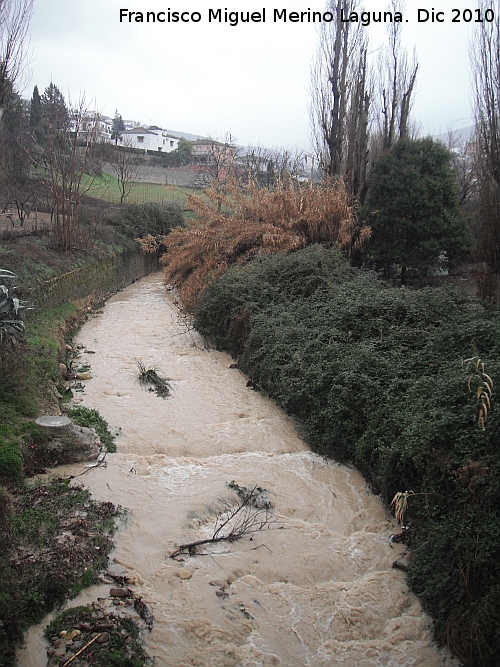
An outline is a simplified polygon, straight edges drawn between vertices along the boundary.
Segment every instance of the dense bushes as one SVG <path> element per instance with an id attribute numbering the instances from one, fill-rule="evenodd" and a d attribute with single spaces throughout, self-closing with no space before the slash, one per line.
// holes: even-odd
<path id="1" fill-rule="evenodd" d="M 141 205 L 137 204 L 127 204 L 120 213 L 114 216 L 110 222 L 116 229 L 129 238 L 136 238 L 150 235 L 155 236 L 168 234 L 174 229 L 178 227 L 185 227 L 185 222 L 181 211 L 177 206 L 151 203 Z"/>
<path id="2" fill-rule="evenodd" d="M 480 404 L 475 394 L 482 379 L 462 364 L 465 358 L 480 357 L 493 380 L 500 378 L 500 312 L 486 310 L 472 298 L 450 289 L 428 289 L 416 291 L 387 289 L 370 275 L 352 271 L 337 253 L 314 246 L 289 255 L 258 258 L 240 269 L 233 269 L 205 291 L 196 322 L 199 329 L 238 357 L 243 370 L 286 409 L 300 417 L 306 438 L 317 451 L 355 464 L 388 503 L 397 492 L 412 491 L 407 518 L 415 529 L 409 582 L 435 620 L 437 638 L 450 644 L 467 665 L 497 666 L 500 656 L 500 567 L 497 551 L 500 543 L 500 441 L 498 408 L 493 404 L 483 430 L 478 423 Z"/>

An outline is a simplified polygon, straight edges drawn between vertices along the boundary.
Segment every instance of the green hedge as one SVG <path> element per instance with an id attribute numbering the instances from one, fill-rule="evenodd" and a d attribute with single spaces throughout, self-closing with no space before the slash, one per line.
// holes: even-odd
<path id="1" fill-rule="evenodd" d="M 164 235 L 168 235 L 174 228 L 186 226 L 182 212 L 177 206 L 153 203 L 148 203 L 144 204 L 126 204 L 123 209 L 110 220 L 110 224 L 125 236 L 133 239 L 145 236 L 149 234 L 153 236 Z"/>
<path id="2" fill-rule="evenodd" d="M 368 273 L 354 272 L 335 251 L 312 247 L 289 255 L 260 258 L 225 275 L 206 289 L 195 323 L 199 330 L 238 358 L 243 371 L 286 410 L 300 417 L 305 438 L 316 451 L 356 465 L 388 503 L 397 492 L 411 491 L 408 518 L 415 528 L 409 582 L 434 619 L 437 639 L 449 643 L 467 665 L 492 667 L 500 662 L 500 560 L 500 429 L 495 396 L 484 430 L 478 424 L 480 404 L 475 395 L 479 380 L 472 379 L 473 394 L 468 388 L 468 378 L 475 373 L 464 366 L 463 360 L 479 356 L 492 380 L 500 382 L 500 311 L 486 309 L 473 298 L 453 289 L 389 289 Z"/>

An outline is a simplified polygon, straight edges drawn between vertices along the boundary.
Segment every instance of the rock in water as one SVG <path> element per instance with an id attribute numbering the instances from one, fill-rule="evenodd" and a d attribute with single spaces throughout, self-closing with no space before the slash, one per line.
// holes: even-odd
<path id="1" fill-rule="evenodd" d="M 130 593 L 128 588 L 120 588 L 114 587 L 110 589 L 110 596 L 115 597 L 127 597 L 131 594 Z"/>
<path id="2" fill-rule="evenodd" d="M 189 571 L 181 568 L 176 573 L 178 577 L 182 580 L 187 580 L 191 578 L 193 574 Z"/>

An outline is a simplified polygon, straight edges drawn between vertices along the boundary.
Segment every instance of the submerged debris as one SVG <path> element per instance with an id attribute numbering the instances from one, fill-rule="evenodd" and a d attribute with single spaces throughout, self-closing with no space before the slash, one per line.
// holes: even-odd
<path id="1" fill-rule="evenodd" d="M 155 366 L 148 368 L 141 359 L 137 358 L 136 362 L 139 369 L 139 382 L 143 385 L 150 385 L 149 391 L 154 392 L 160 397 L 165 398 L 170 395 L 171 388 L 167 379 L 162 377 L 159 368 Z"/>
<path id="2" fill-rule="evenodd" d="M 235 492 L 242 502 L 244 499 L 246 503 L 258 509 L 271 509 L 273 506 L 271 501 L 268 497 L 268 491 L 259 486 L 255 486 L 252 488 L 241 486 L 233 480 L 227 484 L 228 488 Z"/>

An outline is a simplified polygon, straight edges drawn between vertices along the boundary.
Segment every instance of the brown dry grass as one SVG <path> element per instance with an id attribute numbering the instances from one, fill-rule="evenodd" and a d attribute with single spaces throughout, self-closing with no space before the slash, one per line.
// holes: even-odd
<path id="1" fill-rule="evenodd" d="M 253 182 L 243 189 L 234 182 L 227 185 L 224 192 L 214 186 L 204 191 L 208 201 L 196 196 L 189 196 L 189 206 L 198 214 L 201 224 L 188 230 L 175 230 L 167 237 L 161 240 L 167 251 L 163 257 L 165 282 L 178 288 L 182 302 L 187 310 L 194 311 L 201 291 L 210 279 L 220 276 L 232 265 L 245 262 L 259 254 L 287 253 L 314 243 L 323 243 L 338 246 L 349 256 L 360 247 L 370 234 L 369 228 L 357 226 L 349 199 L 342 181 L 319 186 L 311 184 L 299 187 L 290 181 L 278 183 L 274 190 L 260 189 Z M 145 239 L 145 249 L 151 245 L 151 239 Z"/>

